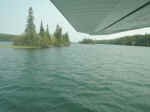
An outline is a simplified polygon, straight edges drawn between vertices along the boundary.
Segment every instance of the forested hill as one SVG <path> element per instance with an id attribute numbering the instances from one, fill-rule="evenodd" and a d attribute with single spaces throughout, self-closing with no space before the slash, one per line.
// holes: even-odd
<path id="1" fill-rule="evenodd" d="M 4 34 L 0 33 L 0 41 L 12 41 L 12 39 L 14 39 L 17 35 L 8 34 Z"/>
<path id="2" fill-rule="evenodd" d="M 150 34 L 145 34 L 147 35 L 140 35 L 128 36 L 117 39 L 107 40 L 96 40 L 95 43 L 98 44 L 111 44 L 124 45 L 139 46 L 150 46 Z"/>

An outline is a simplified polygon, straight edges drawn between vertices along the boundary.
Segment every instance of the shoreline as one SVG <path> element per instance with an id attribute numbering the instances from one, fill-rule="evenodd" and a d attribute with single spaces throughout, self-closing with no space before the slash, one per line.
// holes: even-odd
<path id="1" fill-rule="evenodd" d="M 15 46 L 11 45 L 13 46 L 0 46 L 0 48 L 15 48 L 22 49 L 20 48 L 24 49 L 22 48 L 30 49 L 34 49 L 32 48 L 37 49 L 38 48 L 39 50 L 40 47 L 26 46 Z"/>
<path id="2" fill-rule="evenodd" d="M 2 46 L 0 44 L 0 49 L 3 48 L 10 48 L 23 49 L 41 49 L 43 47 L 33 46 L 22 46 L 12 45 L 4 46 L 6 45 Z M 64 45 L 56 46 L 52 45 L 48 47 L 45 48 L 47 48 L 60 47 L 71 46 L 69 45 Z"/>

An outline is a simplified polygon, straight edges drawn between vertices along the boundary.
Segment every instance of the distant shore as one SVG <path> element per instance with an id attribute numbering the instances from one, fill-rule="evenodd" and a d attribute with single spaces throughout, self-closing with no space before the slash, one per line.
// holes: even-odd
<path id="1" fill-rule="evenodd" d="M 23 48 L 27 49 L 26 48 L 30 49 L 37 48 L 41 48 L 39 47 L 27 46 L 15 46 L 11 45 L 13 46 L 0 46 L 0 48 L 12 48 L 25 49 Z"/>
<path id="2" fill-rule="evenodd" d="M 136 46 L 141 46 L 150 47 L 150 34 L 147 34 L 143 35 L 135 35 L 131 36 L 121 37 L 116 39 L 104 40 L 96 40 L 88 39 L 84 39 L 80 42 L 78 43 L 83 44 L 94 44 L 92 43 L 97 44 L 106 44 L 117 45 L 121 45 Z"/>

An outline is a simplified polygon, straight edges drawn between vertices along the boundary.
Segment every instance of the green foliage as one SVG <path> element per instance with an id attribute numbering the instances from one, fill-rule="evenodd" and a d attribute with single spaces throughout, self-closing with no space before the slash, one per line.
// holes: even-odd
<path id="1" fill-rule="evenodd" d="M 29 13 L 28 17 L 27 24 L 24 34 L 16 37 L 13 41 L 14 41 L 14 45 L 23 46 L 31 46 L 43 48 L 48 48 L 52 46 L 57 46 L 61 47 L 62 46 L 66 46 L 70 45 L 69 35 L 66 32 L 63 36 L 62 32 L 62 28 L 58 25 L 57 26 L 53 36 L 50 35 L 48 25 L 47 26 L 46 31 L 45 31 L 43 26 L 43 22 L 41 21 L 40 31 L 38 35 L 35 30 L 34 19 L 33 12 L 32 8 L 29 8 Z"/>
<path id="2" fill-rule="evenodd" d="M 78 43 L 82 44 L 95 44 L 94 40 L 90 39 L 84 39 Z"/>
<path id="3" fill-rule="evenodd" d="M 32 35 L 32 38 L 28 38 L 31 37 L 27 34 L 29 33 L 25 33 L 25 34 L 18 36 L 12 41 L 14 41 L 14 45 L 17 45 L 21 46 L 19 45 L 24 46 L 22 45 L 27 46 L 40 46 L 40 36 L 35 33 Z"/>
<path id="4" fill-rule="evenodd" d="M 0 41 L 12 41 L 17 35 L 4 34 L 0 34 Z"/>
<path id="5" fill-rule="evenodd" d="M 35 29 L 34 20 L 33 11 L 32 7 L 30 7 L 28 13 L 27 25 L 25 31 L 27 33 L 31 33 L 31 34 L 36 32 Z"/>
<path id="6" fill-rule="evenodd" d="M 69 36 L 68 33 L 62 34 L 62 28 L 58 25 L 57 24 L 56 31 L 54 33 L 54 38 L 53 36 L 54 40 L 53 38 L 54 42 L 54 45 L 59 47 L 64 46 L 69 46 L 70 44 Z"/>
<path id="7" fill-rule="evenodd" d="M 43 26 L 43 22 L 41 20 L 41 23 L 39 35 L 42 37 L 46 36 L 45 35 L 45 31 Z"/>
<path id="8" fill-rule="evenodd" d="M 42 37 L 40 39 L 40 47 L 44 48 L 48 48 L 52 46 L 51 45 L 49 41 L 49 38 L 46 36 Z"/>
<path id="9" fill-rule="evenodd" d="M 49 28 L 47 24 L 46 32 L 45 33 L 47 37 L 48 37 L 50 42 L 52 41 L 51 38 L 51 36 L 49 32 Z"/>
<path id="10" fill-rule="evenodd" d="M 68 33 L 66 33 L 62 36 L 63 40 L 63 44 L 66 46 L 69 46 L 70 45 L 70 41 Z"/>
<path id="11" fill-rule="evenodd" d="M 55 30 L 54 35 L 57 41 L 60 42 L 61 42 L 62 38 L 62 29 L 58 24 L 56 27 L 56 32 Z"/>

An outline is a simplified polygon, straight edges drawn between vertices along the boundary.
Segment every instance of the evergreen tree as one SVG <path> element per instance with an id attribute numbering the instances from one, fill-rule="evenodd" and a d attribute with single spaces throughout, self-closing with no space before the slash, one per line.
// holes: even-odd
<path id="1" fill-rule="evenodd" d="M 37 39 L 38 35 L 37 36 L 36 31 L 34 21 L 33 11 L 32 7 L 30 7 L 28 13 L 27 23 L 25 31 L 25 33 L 21 38 L 23 39 L 19 40 L 23 42 L 20 42 L 24 45 L 25 45 L 33 46 L 38 43 L 35 42 L 38 42 L 38 37 Z"/>
<path id="2" fill-rule="evenodd" d="M 70 42 L 68 33 L 65 33 L 63 36 L 63 40 L 66 42 Z"/>
<path id="3" fill-rule="evenodd" d="M 41 21 L 40 31 L 39 35 L 42 37 L 44 37 L 45 31 L 44 32 L 43 22 Z"/>
<path id="4" fill-rule="evenodd" d="M 47 24 L 46 35 L 49 39 L 51 42 L 51 37 L 49 32 L 49 28 Z"/>
<path id="5" fill-rule="evenodd" d="M 55 30 L 54 35 L 56 39 L 56 41 L 60 42 L 62 39 L 62 28 L 58 25 L 57 24 L 56 31 Z"/>
<path id="6" fill-rule="evenodd" d="M 27 33 L 35 33 L 35 29 L 34 20 L 33 11 L 32 7 L 30 7 L 28 13 L 27 25 L 25 31 Z"/>

